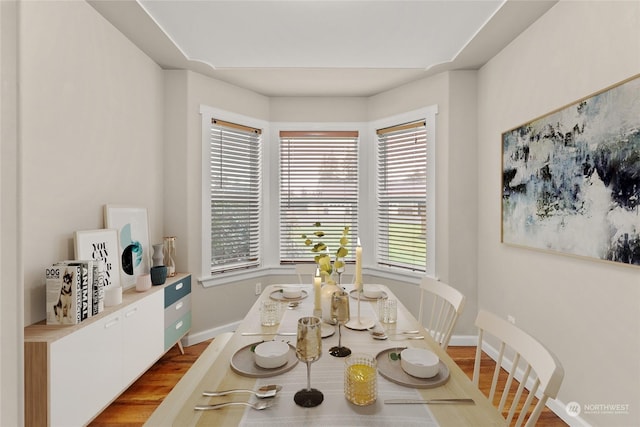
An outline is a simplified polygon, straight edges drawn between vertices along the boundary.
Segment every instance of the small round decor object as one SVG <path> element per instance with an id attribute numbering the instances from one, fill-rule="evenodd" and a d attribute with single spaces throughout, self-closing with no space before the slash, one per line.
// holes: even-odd
<path id="1" fill-rule="evenodd" d="M 414 348 L 405 348 L 400 355 L 402 369 L 409 375 L 419 378 L 431 378 L 437 375 L 439 371 L 439 359 L 437 355 L 430 350 Z"/>
<path id="2" fill-rule="evenodd" d="M 164 284 L 166 280 L 168 271 L 166 266 L 154 266 L 150 268 L 151 283 L 155 286 Z"/>
<path id="3" fill-rule="evenodd" d="M 256 346 L 254 350 L 255 361 L 258 366 L 267 369 L 272 369 L 280 367 L 286 364 L 288 359 L 289 346 L 290 345 L 282 341 L 267 341 Z"/>
<path id="4" fill-rule="evenodd" d="M 284 298 L 289 299 L 293 299 L 300 298 L 302 295 L 302 291 L 300 287 L 296 286 L 285 286 L 287 287 L 283 287 L 283 294 Z"/>
<path id="5" fill-rule="evenodd" d="M 377 285 L 365 285 L 363 289 L 363 295 L 367 298 L 374 299 L 381 298 L 383 295 L 383 291 L 381 287 Z"/>
<path id="6" fill-rule="evenodd" d="M 152 284 L 149 274 L 142 274 L 142 275 L 136 277 L 136 291 L 140 292 L 144 292 L 151 288 Z"/>

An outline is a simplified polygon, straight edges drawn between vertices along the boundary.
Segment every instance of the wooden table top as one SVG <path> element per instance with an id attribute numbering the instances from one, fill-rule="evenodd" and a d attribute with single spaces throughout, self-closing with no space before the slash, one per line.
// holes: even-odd
<path id="1" fill-rule="evenodd" d="M 265 379 L 259 379 L 237 374 L 231 367 L 230 361 L 238 350 L 261 339 L 270 340 L 274 336 L 243 336 L 242 332 L 274 333 L 285 326 L 284 316 L 281 325 L 270 327 L 260 327 L 259 314 L 260 301 L 268 298 L 277 287 L 271 286 L 266 288 L 232 336 L 221 340 L 216 339 L 178 384 L 147 422 L 149 426 L 169 425 L 180 426 L 239 425 L 248 419 L 244 407 L 234 406 L 212 411 L 194 411 L 194 405 L 233 401 L 256 400 L 247 394 L 238 394 L 213 398 L 201 396 L 203 390 L 255 389 L 257 384 L 268 382 L 287 385 L 276 399 L 276 406 L 255 414 L 271 413 L 264 418 L 265 424 L 278 425 L 278 413 L 274 408 L 282 412 L 308 411 L 304 424 L 312 423 L 314 412 L 296 406 L 284 389 L 288 388 L 290 393 L 306 386 L 306 365 L 300 362 L 291 371 Z M 399 300 L 397 324 L 384 326 L 389 329 L 404 330 L 420 330 L 425 339 L 419 340 L 374 340 L 367 331 L 355 331 L 342 329 L 342 343 L 355 351 L 379 351 L 394 347 L 410 347 L 430 349 L 445 363 L 451 376 L 444 384 L 434 388 L 418 389 L 409 388 L 389 383 L 391 387 L 400 387 L 422 399 L 462 397 L 475 399 L 474 405 L 427 405 L 438 426 L 504 426 L 505 421 L 495 408 L 451 358 L 431 337 Z M 343 411 L 345 416 L 359 417 L 358 423 L 366 422 L 366 416 L 373 416 L 372 421 L 385 415 L 389 417 L 390 407 L 399 407 L 406 411 L 415 410 L 409 407 L 424 405 L 383 405 L 385 399 L 399 397 L 388 391 L 388 380 L 378 375 L 378 402 L 369 412 L 346 402 L 343 396 L 332 395 L 327 391 L 322 412 Z M 337 333 L 323 340 L 323 353 L 316 370 L 311 364 L 312 387 L 317 380 L 321 384 L 326 371 L 320 370 L 320 361 L 325 370 L 330 369 L 338 372 L 343 369 L 344 360 L 327 355 L 329 347 L 337 345 Z M 292 315 L 310 316 L 313 308 L 313 291 L 308 287 L 309 296 L 297 313 L 284 308 L 283 315 L 290 319 Z M 374 313 L 371 309 L 364 310 L 366 304 L 375 307 L 375 301 L 361 301 L 361 313 Z M 295 385 L 295 375 L 305 377 L 302 383 Z M 283 336 L 278 339 L 290 340 L 295 346 L 295 337 Z M 355 304 L 352 300 L 351 317 L 356 316 Z M 385 291 L 389 298 L 396 298 L 386 286 Z"/>

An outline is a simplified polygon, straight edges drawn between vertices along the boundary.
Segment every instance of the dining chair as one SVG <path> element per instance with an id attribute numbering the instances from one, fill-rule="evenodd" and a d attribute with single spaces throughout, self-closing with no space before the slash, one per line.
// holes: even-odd
<path id="1" fill-rule="evenodd" d="M 514 425 L 521 426 L 531 407 L 534 397 L 538 394 L 538 400 L 526 422 L 525 427 L 534 426 L 540 415 L 548 399 L 556 397 L 564 376 L 564 370 L 558 359 L 538 341 L 514 325 L 499 317 L 486 311 L 480 311 L 475 323 L 479 330 L 473 377 L 474 384 L 478 387 L 480 376 L 480 367 L 483 339 L 486 334 L 490 334 L 500 342 L 500 346 L 495 369 L 493 374 L 489 396 L 489 400 L 493 403 L 496 392 L 500 393 L 500 401 L 497 407 L 502 415 L 511 390 L 514 377 L 517 371 L 520 375 L 520 382 L 506 417 L 507 425 L 510 425 L 519 406 L 520 413 Z M 505 351 L 513 355 L 512 366 L 504 386 L 498 384 L 498 379 L 505 356 Z M 525 387 L 530 391 L 523 393 Z"/>
<path id="2" fill-rule="evenodd" d="M 316 272 L 317 265 L 308 263 L 295 264 L 295 270 L 298 277 L 298 284 L 313 284 L 313 278 Z"/>
<path id="3" fill-rule="evenodd" d="M 298 284 L 309 284 L 313 283 L 313 277 L 315 274 L 317 266 L 316 264 L 296 264 L 295 267 L 298 278 Z M 353 284 L 353 281 L 355 272 L 355 268 L 354 264 L 346 264 L 344 271 L 341 276 L 341 283 L 343 286 L 349 284 Z"/>
<path id="4" fill-rule="evenodd" d="M 465 300 L 465 296 L 454 288 L 432 277 L 423 277 L 420 286 L 420 301 L 418 319 L 419 323 L 425 327 L 441 347 L 446 350 L 449 344 L 453 330 L 459 316 L 463 309 Z M 432 295 L 432 307 L 428 324 L 423 324 L 423 316 L 424 312 L 425 298 L 428 294 Z"/>

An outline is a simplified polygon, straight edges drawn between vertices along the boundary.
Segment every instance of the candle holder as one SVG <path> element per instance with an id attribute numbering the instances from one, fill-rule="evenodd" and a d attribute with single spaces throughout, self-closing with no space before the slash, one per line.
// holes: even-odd
<path id="1" fill-rule="evenodd" d="M 371 328 L 375 325 L 375 321 L 373 319 L 366 317 L 361 317 L 360 302 L 361 302 L 362 286 L 359 290 L 357 287 L 357 317 L 349 321 L 345 326 L 350 329 L 355 330 L 366 330 Z"/>
<path id="2" fill-rule="evenodd" d="M 176 274 L 175 260 L 176 246 L 176 236 L 168 236 L 164 238 L 164 254 L 164 264 L 167 268 L 167 277 L 174 277 Z"/>

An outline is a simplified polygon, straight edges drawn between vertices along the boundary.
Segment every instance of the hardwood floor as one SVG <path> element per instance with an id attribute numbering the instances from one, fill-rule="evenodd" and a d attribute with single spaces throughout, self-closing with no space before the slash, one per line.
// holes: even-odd
<path id="1" fill-rule="evenodd" d="M 177 345 L 168 352 L 127 390 L 88 425 L 92 427 L 141 426 L 205 349 L 210 344 L 211 340 L 184 348 L 185 354 L 181 355 Z M 475 352 L 475 347 L 449 347 L 448 352 L 465 373 L 471 378 L 473 371 Z M 568 426 L 559 417 L 549 410 L 545 409 L 539 419 L 537 426 L 551 427 Z M 483 371 L 492 372 L 496 364 L 485 354 L 482 363 Z M 480 388 L 487 396 L 490 386 L 489 379 L 484 383 L 480 381 Z M 506 371 L 502 380 L 506 380 Z M 484 379 L 491 375 L 483 375 Z M 478 425 L 482 425 L 480 419 Z"/>

